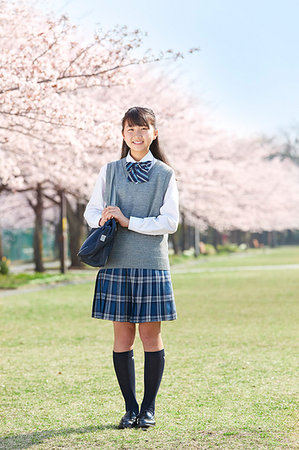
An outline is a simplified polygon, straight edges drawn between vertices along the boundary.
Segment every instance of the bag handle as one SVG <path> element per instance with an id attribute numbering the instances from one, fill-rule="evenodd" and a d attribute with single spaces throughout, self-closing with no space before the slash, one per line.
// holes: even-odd
<path id="1" fill-rule="evenodd" d="M 107 168 L 106 177 L 106 190 L 105 195 L 106 205 L 117 206 L 117 196 L 115 186 L 115 162 L 108 164 Z"/>

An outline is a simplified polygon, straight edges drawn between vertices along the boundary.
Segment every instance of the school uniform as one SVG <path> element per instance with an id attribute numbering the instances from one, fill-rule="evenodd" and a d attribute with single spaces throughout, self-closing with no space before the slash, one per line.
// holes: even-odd
<path id="1" fill-rule="evenodd" d="M 99 270 L 96 281 L 93 302 L 92 317 L 115 321 L 136 323 L 175 320 L 177 316 L 171 279 L 168 255 L 168 234 L 176 231 L 179 218 L 178 193 L 173 169 L 153 156 L 150 150 L 140 162 L 149 161 L 148 181 L 133 183 L 128 177 L 127 163 L 136 163 L 129 153 L 126 157 L 103 166 L 98 176 L 92 195 L 84 213 L 84 217 L 91 228 L 98 227 L 102 212 L 106 204 L 107 193 L 111 190 L 112 182 L 116 193 L 116 204 L 129 220 L 128 228 L 119 225 L 111 253 L 105 266 Z"/>

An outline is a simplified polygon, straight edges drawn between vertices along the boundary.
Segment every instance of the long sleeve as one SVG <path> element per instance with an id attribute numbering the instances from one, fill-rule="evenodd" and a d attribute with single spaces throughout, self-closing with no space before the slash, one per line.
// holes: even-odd
<path id="1" fill-rule="evenodd" d="M 99 221 L 101 218 L 103 210 L 105 206 L 104 198 L 106 182 L 106 178 L 107 164 L 105 164 L 100 171 L 93 190 L 92 195 L 87 205 L 84 213 L 84 217 L 88 224 L 92 228 L 99 228 Z"/>
<path id="2" fill-rule="evenodd" d="M 164 197 L 164 202 L 160 209 L 160 214 L 156 217 L 151 217 L 141 218 L 130 216 L 129 223 L 128 229 L 142 234 L 157 235 L 174 233 L 177 229 L 179 220 L 179 196 L 174 173 L 173 172 L 167 190 Z"/>

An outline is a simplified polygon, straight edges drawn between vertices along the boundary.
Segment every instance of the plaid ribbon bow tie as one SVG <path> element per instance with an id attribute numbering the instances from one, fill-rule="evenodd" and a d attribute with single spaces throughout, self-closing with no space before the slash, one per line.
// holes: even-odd
<path id="1" fill-rule="evenodd" d="M 149 181 L 148 172 L 151 166 L 152 162 L 151 161 L 147 161 L 145 162 L 137 163 L 127 162 L 126 164 L 126 168 L 128 172 L 128 180 L 137 184 L 137 183 L 142 182 L 147 182 Z"/>

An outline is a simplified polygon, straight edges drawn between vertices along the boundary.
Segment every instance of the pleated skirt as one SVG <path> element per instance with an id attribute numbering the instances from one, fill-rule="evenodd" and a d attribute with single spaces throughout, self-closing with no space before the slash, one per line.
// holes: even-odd
<path id="1" fill-rule="evenodd" d="M 114 321 L 137 323 L 175 320 L 177 318 L 176 309 L 170 273 L 168 270 L 120 268 L 112 268 L 108 269 L 100 269 L 97 275 L 95 286 L 92 310 L 92 317 Z"/>

